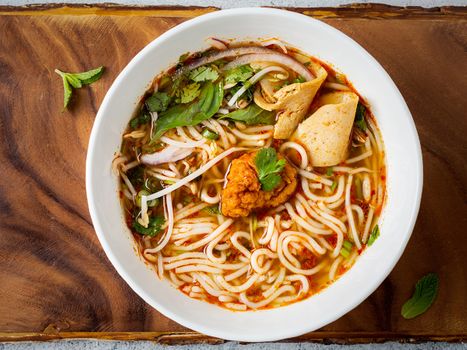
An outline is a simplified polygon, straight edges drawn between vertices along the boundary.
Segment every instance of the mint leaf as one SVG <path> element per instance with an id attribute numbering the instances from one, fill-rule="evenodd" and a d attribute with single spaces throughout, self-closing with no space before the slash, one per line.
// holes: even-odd
<path id="1" fill-rule="evenodd" d="M 284 169 L 286 162 L 284 159 L 278 160 L 277 154 L 275 148 L 262 148 L 257 154 L 255 158 L 255 164 L 258 175 L 259 180 L 261 184 L 262 189 L 266 191 L 271 191 L 275 188 L 280 184 L 281 178 L 278 174 Z"/>
<path id="2" fill-rule="evenodd" d="M 415 291 L 411 298 L 403 305 L 401 311 L 401 315 L 406 319 L 411 319 L 427 311 L 434 301 L 437 295 L 439 286 L 439 278 L 435 273 L 430 273 L 420 279 L 417 283 L 415 287 Z"/>
<path id="3" fill-rule="evenodd" d="M 104 71 L 104 68 L 105 67 L 101 66 L 97 68 L 86 72 L 78 73 L 66 73 L 69 75 L 74 77 L 72 78 L 80 79 L 81 83 L 87 85 L 92 83 L 98 80 L 102 75 Z"/>
<path id="4" fill-rule="evenodd" d="M 244 65 L 233 68 L 229 70 L 225 73 L 225 84 L 227 85 L 231 84 L 235 84 L 239 82 L 243 82 L 247 80 L 252 76 L 254 72 L 250 65 L 246 64 L 248 65 Z"/>
<path id="5" fill-rule="evenodd" d="M 146 99 L 145 104 L 149 111 L 154 112 L 161 112 L 166 111 L 170 102 L 170 98 L 167 93 L 163 92 L 155 92 L 154 94 Z"/>
<path id="6" fill-rule="evenodd" d="M 90 84 L 95 81 L 99 79 L 103 73 L 105 67 L 101 67 L 87 72 L 79 73 L 68 73 L 55 69 L 55 72 L 62 77 L 62 79 L 64 90 L 64 109 L 66 109 L 71 99 L 72 93 L 72 88 L 81 88 L 83 84 Z"/>
<path id="7" fill-rule="evenodd" d="M 219 76 L 219 73 L 214 68 L 205 66 L 201 66 L 192 70 L 189 74 L 189 78 L 193 81 L 198 82 L 208 81 L 212 81 L 216 80 Z"/>
<path id="8" fill-rule="evenodd" d="M 133 229 L 138 233 L 142 235 L 147 235 L 152 237 L 159 233 L 161 230 L 162 225 L 166 222 L 165 221 L 164 217 L 160 216 L 156 216 L 149 219 L 149 223 L 147 228 L 146 228 L 140 224 L 140 223 L 135 220 L 133 223 Z"/>

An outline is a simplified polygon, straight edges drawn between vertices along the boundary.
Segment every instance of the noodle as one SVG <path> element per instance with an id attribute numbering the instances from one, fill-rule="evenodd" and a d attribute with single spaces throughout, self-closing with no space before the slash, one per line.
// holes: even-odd
<path id="1" fill-rule="evenodd" d="M 308 298 L 338 279 L 363 254 L 372 231 L 378 223 L 386 193 L 384 147 L 378 128 L 369 108 L 361 109 L 363 101 L 343 76 L 311 58 L 313 70 L 295 60 L 296 52 L 277 39 L 262 42 L 274 49 L 251 46 L 234 49 L 212 37 L 213 53 L 182 63 L 183 77 L 170 70 L 158 77 L 139 105 L 137 112 L 123 134 L 121 151 L 115 155 L 111 169 L 120 179 L 120 197 L 126 221 L 135 238 L 139 251 L 159 279 L 164 279 L 187 296 L 215 304 L 236 312 L 283 306 Z M 298 131 L 306 120 L 322 117 L 318 112 L 324 105 L 340 118 L 328 123 L 333 125 L 346 117 L 338 111 L 355 109 L 356 116 L 351 114 L 349 135 L 341 140 L 334 134 L 330 135 L 333 156 L 342 148 L 342 158 L 330 161 L 321 149 L 312 149 L 305 136 L 298 138 Z M 341 102 L 332 102 L 335 96 L 353 96 L 354 106 L 332 109 Z M 276 134 L 285 116 L 290 133 L 283 137 Z M 195 69 L 209 73 L 196 80 L 191 76 Z M 354 122 L 363 109 L 363 124 Z M 318 84 L 313 95 L 305 86 Z M 293 99 L 303 90 L 307 95 L 301 99 Z M 308 133 L 324 132 L 318 126 Z M 191 89 L 195 89 L 193 97 L 185 94 Z M 147 103 L 150 96 L 159 103 Z M 224 58 L 222 64 L 213 57 Z M 161 132 L 161 126 L 172 125 Z M 303 106 L 302 116 L 296 115 Z M 274 61 L 255 61 L 261 58 Z M 320 143 L 328 139 L 320 136 Z"/>

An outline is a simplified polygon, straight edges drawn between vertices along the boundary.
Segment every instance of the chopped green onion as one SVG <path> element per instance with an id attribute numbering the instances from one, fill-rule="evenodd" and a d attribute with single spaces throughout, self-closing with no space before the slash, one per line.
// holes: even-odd
<path id="1" fill-rule="evenodd" d="M 334 181 L 331 186 L 331 191 L 334 191 L 335 190 L 337 186 L 337 182 L 335 181 Z"/>
<path id="2" fill-rule="evenodd" d="M 344 248 L 348 250 L 351 250 L 353 246 L 353 243 L 349 242 L 351 241 L 345 240 L 344 239 L 343 246 Z"/>
<path id="3" fill-rule="evenodd" d="M 176 182 L 172 180 L 163 180 L 163 183 L 170 185 L 177 183 Z"/>
<path id="4" fill-rule="evenodd" d="M 334 168 L 331 167 L 327 168 L 326 172 L 326 176 L 332 176 L 333 174 L 333 169 Z"/>
<path id="5" fill-rule="evenodd" d="M 346 259 L 350 256 L 350 251 L 344 248 L 342 248 L 340 252 L 340 255 Z"/>
<path id="6" fill-rule="evenodd" d="M 372 231 L 368 240 L 367 245 L 370 246 L 374 243 L 374 241 L 378 238 L 380 234 L 379 228 L 378 224 L 377 226 L 376 224 Z"/>
<path id="7" fill-rule="evenodd" d="M 201 133 L 204 138 L 211 140 L 217 140 L 219 138 L 219 134 L 210 130 L 207 128 L 205 128 Z"/>
<path id="8" fill-rule="evenodd" d="M 141 198 L 144 194 L 144 196 L 149 196 L 150 194 L 149 192 L 145 190 L 142 190 L 138 192 L 138 193 L 135 197 L 135 202 L 138 207 L 141 207 Z M 153 207 L 158 205 L 159 203 L 159 199 L 155 199 L 147 202 L 148 207 Z"/>

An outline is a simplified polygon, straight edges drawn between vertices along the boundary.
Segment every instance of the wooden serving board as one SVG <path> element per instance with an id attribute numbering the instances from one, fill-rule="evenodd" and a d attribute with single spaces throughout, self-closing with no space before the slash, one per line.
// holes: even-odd
<path id="1" fill-rule="evenodd" d="M 154 8 L 37 6 L 16 8 L 6 7 L 0 9 L 0 340 L 36 340 L 85 337 L 112 339 L 150 339 L 168 343 L 204 341 L 216 342 L 220 341 L 193 332 L 164 317 L 141 300 L 118 275 L 106 257 L 95 235 L 88 211 L 85 192 L 85 161 L 88 139 L 97 110 L 107 90 L 118 73 L 140 49 L 168 29 L 187 19 L 217 9 L 211 8 Z M 366 301 L 342 318 L 320 330 L 297 338 L 301 341 L 363 342 L 391 340 L 467 340 L 467 141 L 466 93 L 467 89 L 467 8 L 408 9 L 371 5 L 333 9 L 293 9 L 318 18 L 348 34 L 374 55 L 394 79 L 412 111 L 422 143 L 425 174 L 424 192 L 420 213 L 414 233 L 403 256 L 389 277 Z M 411 295 L 415 281 L 428 272 L 436 272 L 440 277 L 439 295 L 431 309 L 417 319 L 405 320 L 399 315 L 402 304 Z M 101 80 L 75 92 L 75 100 L 70 110 L 62 113 L 62 82 L 53 70 L 84 71 L 101 65 L 107 69 Z"/>

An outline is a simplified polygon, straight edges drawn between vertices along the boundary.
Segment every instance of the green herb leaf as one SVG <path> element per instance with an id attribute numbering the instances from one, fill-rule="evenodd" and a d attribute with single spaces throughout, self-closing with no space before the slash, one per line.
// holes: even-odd
<path id="1" fill-rule="evenodd" d="M 155 92 L 152 96 L 148 97 L 145 101 L 145 104 L 148 110 L 152 112 L 161 112 L 166 111 L 170 102 L 170 98 L 167 93 L 163 92 Z"/>
<path id="2" fill-rule="evenodd" d="M 254 72 L 251 66 L 247 64 L 248 65 L 244 65 L 233 68 L 229 70 L 225 73 L 225 83 L 226 85 L 235 84 L 239 82 L 244 82 L 250 78 L 253 74 Z"/>
<path id="3" fill-rule="evenodd" d="M 217 70 L 211 67 L 203 66 L 196 68 L 189 72 L 189 78 L 195 82 L 212 81 L 216 80 L 219 76 L 219 74 Z"/>
<path id="4" fill-rule="evenodd" d="M 185 86 L 182 90 L 180 96 L 180 102 L 184 104 L 192 101 L 200 95 L 200 84 L 198 83 L 193 83 Z"/>
<path id="5" fill-rule="evenodd" d="M 374 242 L 379 236 L 380 235 L 379 226 L 377 225 L 376 224 L 372 231 L 369 237 L 367 244 L 367 246 L 371 246 Z"/>
<path id="6" fill-rule="evenodd" d="M 179 126 L 194 126 L 210 118 L 219 110 L 223 97 L 223 84 L 221 80 L 219 83 L 215 84 L 208 82 L 204 84 L 199 95 L 199 99 L 188 104 L 180 104 L 170 108 L 166 112 L 161 113 L 157 121 L 154 139 L 155 140 L 162 136 L 166 131 Z"/>
<path id="7" fill-rule="evenodd" d="M 255 104 L 253 103 L 247 107 L 243 109 L 238 109 L 230 113 L 223 115 L 218 119 L 229 119 L 235 121 L 239 121 L 244 123 L 248 125 L 252 125 L 261 124 L 271 125 L 275 124 L 275 113 L 270 111 L 264 110 Z"/>
<path id="8" fill-rule="evenodd" d="M 203 211 L 207 212 L 208 214 L 215 215 L 221 214 L 218 205 L 213 205 L 211 206 L 210 206 L 203 208 Z"/>
<path id="9" fill-rule="evenodd" d="M 161 216 L 156 216 L 149 219 L 149 223 L 147 228 L 143 227 L 136 219 L 133 223 L 133 229 L 138 233 L 142 235 L 147 235 L 152 237 L 161 232 L 161 228 L 164 223 L 165 223 L 165 219 Z"/>
<path id="10" fill-rule="evenodd" d="M 150 115 L 149 114 L 146 110 L 143 109 L 139 114 L 137 117 L 133 118 L 130 122 L 130 126 L 132 129 L 136 129 L 137 128 L 141 125 L 148 123 L 151 119 Z"/>
<path id="11" fill-rule="evenodd" d="M 332 167 L 328 167 L 326 171 L 326 176 L 332 176 L 333 174 L 333 169 Z"/>
<path id="12" fill-rule="evenodd" d="M 64 90 L 64 104 L 63 109 L 66 109 L 71 99 L 72 93 L 72 88 L 69 83 L 66 77 L 62 77 Z"/>
<path id="13" fill-rule="evenodd" d="M 75 77 L 71 74 L 68 74 L 64 73 L 64 75 L 73 88 L 80 88 L 82 87 L 82 83 L 79 79 Z"/>
<path id="14" fill-rule="evenodd" d="M 104 68 L 105 67 L 101 66 L 99 67 L 86 72 L 78 73 L 67 73 L 80 80 L 82 84 L 88 85 L 98 80 L 102 75 L 104 71 Z"/>
<path id="15" fill-rule="evenodd" d="M 359 102 L 357 106 L 356 114 L 355 119 L 355 123 L 357 127 L 363 131 L 366 131 L 367 127 L 365 119 L 366 107 L 362 104 Z"/>
<path id="16" fill-rule="evenodd" d="M 150 194 L 151 193 L 145 190 L 140 190 L 135 197 L 135 204 L 139 207 L 141 207 L 141 198 L 144 194 L 144 196 L 149 196 Z M 159 200 L 158 198 L 147 202 L 148 207 L 154 207 L 158 205 L 159 204 Z"/>
<path id="17" fill-rule="evenodd" d="M 206 128 L 202 130 L 201 135 L 207 139 L 212 140 L 217 140 L 219 138 L 219 134 L 215 132 L 210 130 L 207 128 Z"/>
<path id="18" fill-rule="evenodd" d="M 105 67 L 101 66 L 101 67 L 95 69 L 87 72 L 79 73 L 68 73 L 55 69 L 55 72 L 61 76 L 62 78 L 64 89 L 64 109 L 67 107 L 70 101 L 72 93 L 72 88 L 80 88 L 84 85 L 89 84 L 99 79 L 103 73 Z"/>
<path id="19" fill-rule="evenodd" d="M 417 283 L 415 287 L 415 291 L 413 295 L 402 307 L 401 314 L 406 319 L 411 319 L 427 311 L 428 309 L 433 303 L 437 295 L 439 284 L 439 278 L 435 273 L 430 273 L 420 279 Z"/>
<path id="20" fill-rule="evenodd" d="M 278 160 L 277 154 L 275 148 L 262 148 L 257 154 L 255 158 L 255 165 L 258 173 L 258 177 L 261 184 L 262 189 L 266 191 L 271 191 L 279 185 L 281 178 L 279 174 L 284 168 L 286 163 L 284 159 Z"/>

